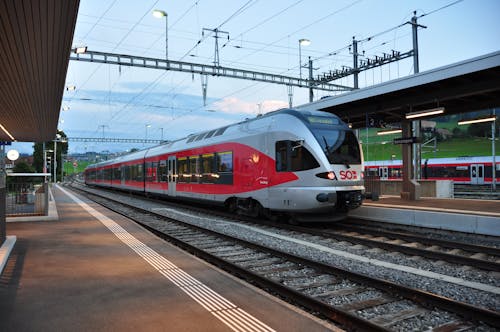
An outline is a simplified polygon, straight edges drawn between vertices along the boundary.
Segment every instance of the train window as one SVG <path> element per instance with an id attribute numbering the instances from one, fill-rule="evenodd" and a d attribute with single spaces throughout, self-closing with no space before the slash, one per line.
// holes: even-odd
<path id="1" fill-rule="evenodd" d="M 158 180 L 161 182 L 166 182 L 167 180 L 167 175 L 166 160 L 161 160 L 158 167 L 157 174 Z"/>
<path id="2" fill-rule="evenodd" d="M 328 159 L 331 164 L 361 164 L 361 155 L 358 142 L 353 132 L 352 131 L 336 130 L 315 128 L 311 130 L 319 143 Z"/>
<path id="3" fill-rule="evenodd" d="M 215 155 L 212 153 L 208 154 L 203 154 L 201 157 L 200 171 L 201 175 L 201 182 L 204 183 L 215 183 L 216 181 L 215 166 Z"/>
<path id="4" fill-rule="evenodd" d="M 157 172 L 158 166 L 158 162 L 152 162 L 151 165 L 151 182 L 158 182 Z"/>
<path id="5" fill-rule="evenodd" d="M 228 127 L 222 127 L 224 128 L 220 128 L 215 132 L 214 136 L 218 136 L 223 134 Z"/>
<path id="6" fill-rule="evenodd" d="M 181 157 L 177 159 L 178 177 L 178 182 L 190 182 L 191 174 L 190 176 L 189 169 L 189 161 L 187 157 Z"/>
<path id="7" fill-rule="evenodd" d="M 217 172 L 216 176 L 215 183 L 220 184 L 233 184 L 233 154 L 231 150 L 226 152 L 220 152 L 216 154 L 216 159 L 217 163 L 216 168 Z"/>
<path id="8" fill-rule="evenodd" d="M 282 141 L 276 141 L 276 170 L 280 172 L 289 171 L 300 171 L 307 170 L 319 167 L 319 163 L 317 161 L 307 148 L 302 145 L 290 140 L 286 140 Z"/>
<path id="9" fill-rule="evenodd" d="M 276 144 L 276 171 L 280 172 L 281 171 L 288 171 L 289 167 L 288 168 L 289 161 L 290 163 L 288 156 L 288 144 L 286 143 L 290 141 L 277 141 Z"/>
<path id="10" fill-rule="evenodd" d="M 222 172 L 232 172 L 233 170 L 233 166 L 232 151 L 227 151 L 229 152 L 223 152 L 217 153 L 217 170 L 219 173 Z"/>
<path id="11" fill-rule="evenodd" d="M 189 143 L 193 141 L 196 137 L 196 135 L 191 135 L 188 139 L 186 143 Z"/>
<path id="12" fill-rule="evenodd" d="M 114 168 L 113 169 L 113 180 L 120 181 L 121 179 L 121 169 L 118 167 Z"/>
<path id="13" fill-rule="evenodd" d="M 197 156 L 192 156 L 190 157 L 189 158 L 189 172 L 191 176 L 191 183 L 197 183 L 199 178 L 198 166 L 199 162 L 199 157 Z"/>
<path id="14" fill-rule="evenodd" d="M 122 166 L 122 176 L 123 180 L 127 181 L 130 180 L 130 167 L 128 166 Z"/>
<path id="15" fill-rule="evenodd" d="M 152 162 L 147 162 L 145 163 L 145 167 L 146 181 L 149 182 L 156 182 L 156 164 L 158 163 Z"/>
<path id="16" fill-rule="evenodd" d="M 141 177 L 139 170 L 139 165 L 131 165 L 130 168 L 130 180 L 133 181 L 140 181 Z M 142 170 L 142 167 L 141 168 Z"/>
<path id="17" fill-rule="evenodd" d="M 195 141 L 199 141 L 203 139 L 206 134 L 207 133 L 203 133 L 203 134 L 198 135 L 195 140 Z"/>
<path id="18" fill-rule="evenodd" d="M 206 136 L 205 137 L 205 138 L 209 138 L 213 136 L 216 132 L 218 130 L 213 130 L 209 132 L 208 132 Z"/>

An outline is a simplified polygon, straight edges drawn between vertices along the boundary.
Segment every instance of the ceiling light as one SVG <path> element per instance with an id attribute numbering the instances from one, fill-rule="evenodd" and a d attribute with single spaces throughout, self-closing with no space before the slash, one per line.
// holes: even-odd
<path id="1" fill-rule="evenodd" d="M 492 117 L 474 119 L 468 120 L 463 120 L 458 122 L 458 125 L 462 125 L 469 124 L 487 122 L 491 122 L 496 120 L 496 116 L 490 116 Z"/>
<path id="2" fill-rule="evenodd" d="M 0 128 L 7 134 L 12 141 L 15 141 L 15 139 L 5 127 L 1 124 L 0 123 Z"/>
<path id="3" fill-rule="evenodd" d="M 402 131 L 402 129 L 388 129 L 390 130 L 385 130 L 379 131 L 378 130 L 377 135 L 385 135 L 401 133 Z"/>
<path id="4" fill-rule="evenodd" d="M 444 113 L 445 108 L 443 107 L 439 107 L 437 108 L 421 111 L 411 112 L 406 114 L 406 119 L 409 119 L 423 117 L 427 116 L 440 114 Z"/>

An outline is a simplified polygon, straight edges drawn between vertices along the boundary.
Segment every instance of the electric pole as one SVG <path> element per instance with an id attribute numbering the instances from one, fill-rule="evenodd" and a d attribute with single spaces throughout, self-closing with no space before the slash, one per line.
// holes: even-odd
<path id="1" fill-rule="evenodd" d="M 215 40 L 215 49 L 214 60 L 214 64 L 216 67 L 220 66 L 219 50 L 218 43 L 218 39 L 222 37 L 219 36 L 219 34 L 226 34 L 227 36 L 228 41 L 229 39 L 229 32 L 219 30 L 218 28 L 213 29 L 203 28 L 202 32 L 202 36 L 204 36 L 205 31 L 209 31 L 215 34 L 214 36 Z"/>

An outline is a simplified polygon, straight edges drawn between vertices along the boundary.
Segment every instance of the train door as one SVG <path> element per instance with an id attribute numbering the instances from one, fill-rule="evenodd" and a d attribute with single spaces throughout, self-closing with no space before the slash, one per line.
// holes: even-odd
<path id="1" fill-rule="evenodd" d="M 382 167 L 379 167 L 379 176 L 381 180 L 388 180 L 388 167 L 386 166 Z"/>
<path id="2" fill-rule="evenodd" d="M 125 176 L 126 176 L 125 170 L 125 166 L 121 165 L 123 166 L 120 166 L 120 185 L 123 187 L 125 184 L 125 180 L 126 180 Z"/>
<path id="3" fill-rule="evenodd" d="M 484 165 L 482 164 L 471 164 L 470 174 L 471 178 L 471 184 L 484 184 Z"/>
<path id="4" fill-rule="evenodd" d="M 168 158 L 167 165 L 167 171 L 168 191 L 168 195 L 171 196 L 176 196 L 176 192 L 177 172 L 177 163 L 176 156 L 171 156 Z"/>

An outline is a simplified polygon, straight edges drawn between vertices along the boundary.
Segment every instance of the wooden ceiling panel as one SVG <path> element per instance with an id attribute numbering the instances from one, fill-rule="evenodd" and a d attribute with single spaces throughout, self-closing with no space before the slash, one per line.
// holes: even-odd
<path id="1" fill-rule="evenodd" d="M 0 2 L 0 123 L 12 136 L 17 141 L 44 141 L 51 140 L 55 137 L 71 49 L 71 45 L 79 6 L 79 0 L 6 0 Z M 0 127 L 0 142 L 13 140 Z"/>

